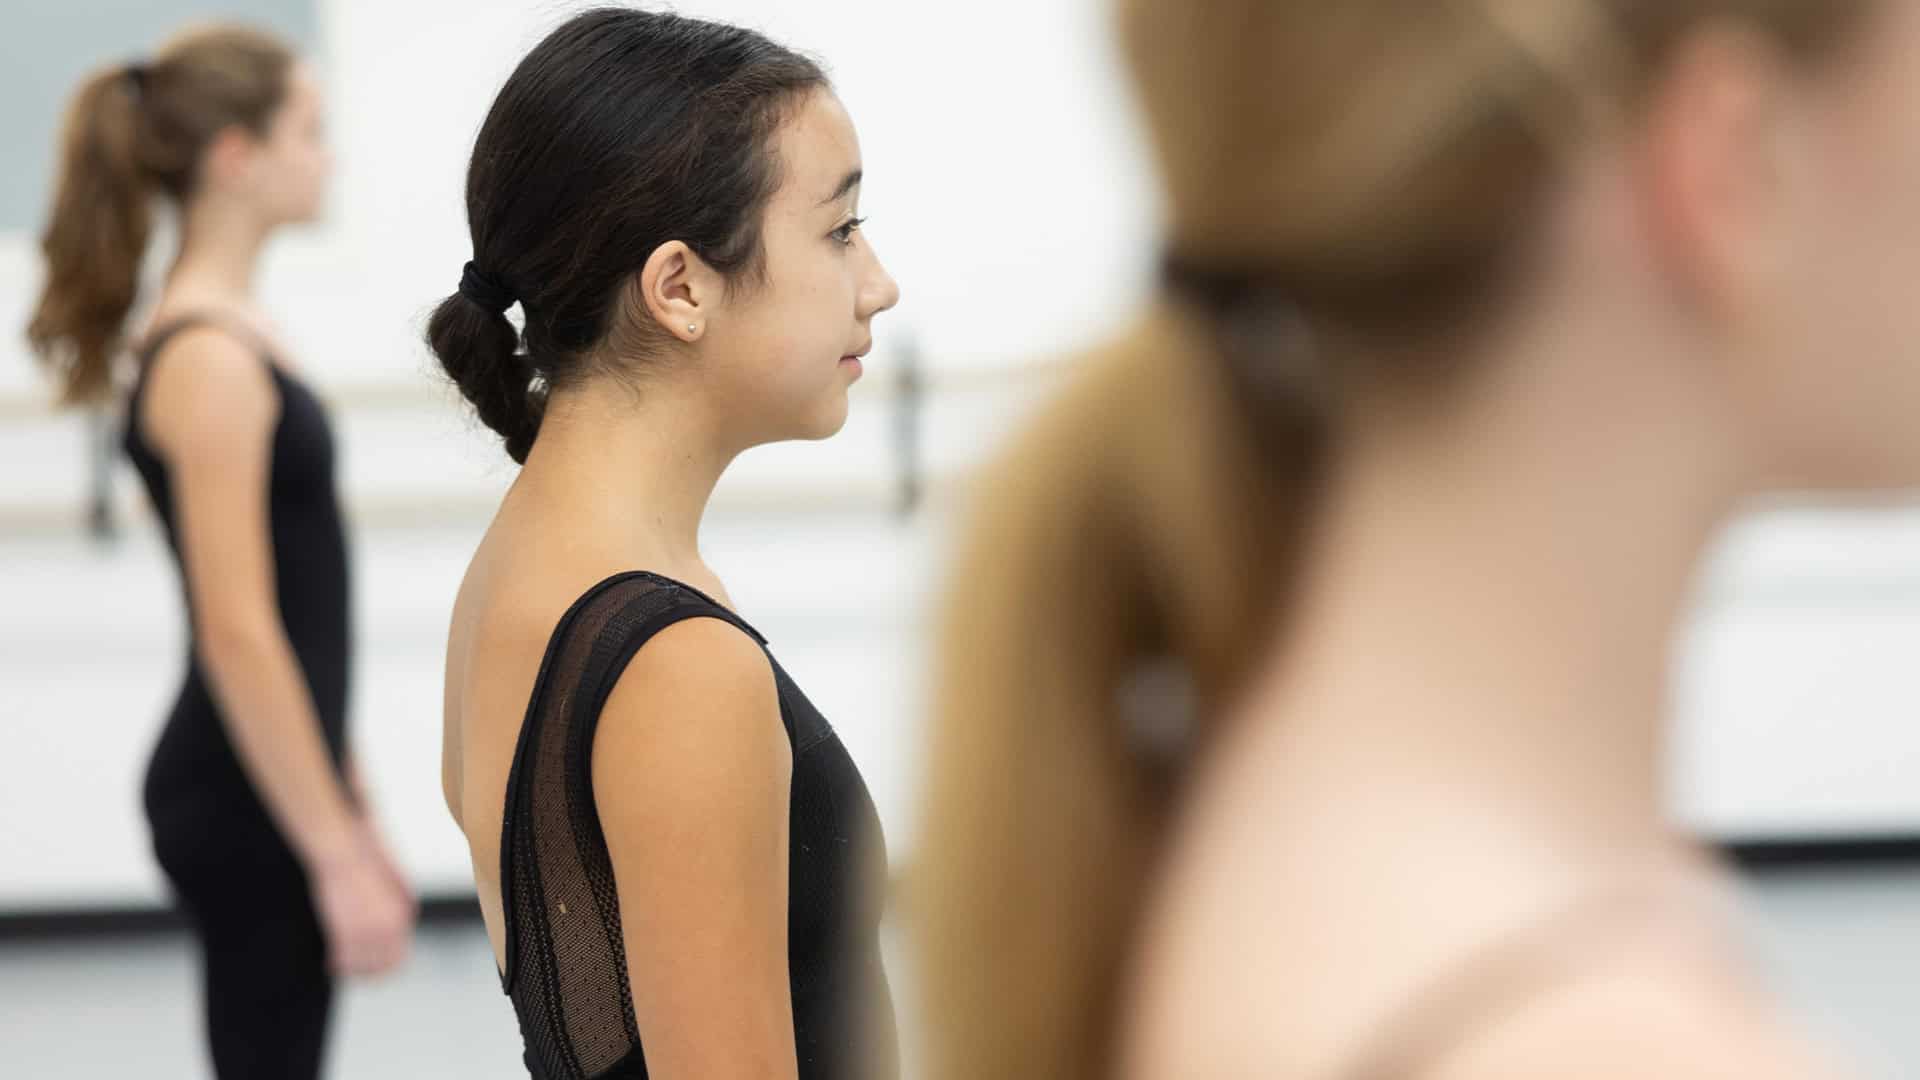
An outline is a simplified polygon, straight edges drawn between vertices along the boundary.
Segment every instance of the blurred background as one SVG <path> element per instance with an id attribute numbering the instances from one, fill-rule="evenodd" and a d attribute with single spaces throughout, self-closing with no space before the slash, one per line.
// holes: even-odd
<path id="1" fill-rule="evenodd" d="M 438 772 L 443 637 L 455 586 L 513 466 L 436 373 L 418 337 L 429 306 L 452 290 L 468 252 L 461 193 L 467 154 L 490 99 L 521 54 L 582 3 L 499 0 L 9 0 L 0 49 L 0 485 L 0 1076 L 203 1076 L 188 941 L 171 918 L 137 803 L 138 778 L 180 673 L 184 637 L 173 569 L 131 471 L 109 451 L 119 418 L 53 411 L 21 336 L 40 273 L 37 249 L 62 106 L 85 71 L 143 55 L 184 21 L 238 16 L 298 41 L 323 72 L 338 170 L 325 222 L 273 247 L 262 291 L 311 380 L 335 406 L 357 578 L 353 734 L 393 840 L 429 907 L 417 957 L 404 974 L 347 993 L 332 1056 L 334 1076 L 519 1076 L 517 1035 L 472 906 L 466 847 L 441 806 Z M 929 623 L 966 474 L 1066 372 L 1072 350 L 1116 329 L 1151 288 L 1156 214 L 1153 185 L 1106 29 L 1107 0 L 986 0 L 947 6 L 868 0 L 683 0 L 678 11 L 747 23 L 825 58 L 862 133 L 872 238 L 905 290 L 903 304 L 878 322 L 878 344 L 845 432 L 828 443 L 761 448 L 740 461 L 718 492 L 705 535 L 708 560 L 859 759 L 887 825 L 896 874 L 911 868 Z M 1680 819 L 1726 845 L 1749 869 L 1769 957 L 1792 995 L 1887 1076 L 1920 1076 L 1920 780 L 1920 506 L 1826 507 L 1783 500 L 1731 531 L 1701 583 L 1676 686 L 1672 806 Z"/>

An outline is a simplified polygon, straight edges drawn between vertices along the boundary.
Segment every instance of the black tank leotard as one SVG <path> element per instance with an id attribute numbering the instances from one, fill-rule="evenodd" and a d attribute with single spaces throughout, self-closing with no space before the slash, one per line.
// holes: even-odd
<path id="1" fill-rule="evenodd" d="M 683 619 L 725 620 L 766 648 L 766 639 L 735 614 L 693 587 L 652 573 L 634 572 L 613 576 L 581 597 L 555 628 L 530 700 L 508 783 L 501 851 L 506 923 L 506 968 L 503 981 L 520 1020 L 529 1072 L 538 1080 L 643 1080 L 648 1074 L 623 945 L 622 920 L 646 915 L 620 911 L 607 847 L 596 812 L 590 759 L 600 710 L 630 659 L 657 633 Z M 895 1022 L 881 960 L 879 928 L 886 892 L 886 858 L 878 815 L 858 769 L 833 729 L 769 652 L 768 660 L 792 754 L 789 819 L 788 962 L 799 1080 L 891 1080 L 899 1074 Z"/>

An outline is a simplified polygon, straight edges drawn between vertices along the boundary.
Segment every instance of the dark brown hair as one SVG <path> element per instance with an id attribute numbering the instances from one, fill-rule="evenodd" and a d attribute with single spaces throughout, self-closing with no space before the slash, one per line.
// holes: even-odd
<path id="1" fill-rule="evenodd" d="M 449 375 L 516 462 L 524 462 L 539 429 L 547 390 L 613 367 L 606 357 L 644 354 L 657 338 L 644 317 L 624 315 L 618 302 L 622 288 L 661 244 L 679 239 L 732 283 L 752 283 L 761 268 L 761 220 L 782 178 L 772 138 L 796 101 L 829 83 L 820 65 L 747 29 L 683 16 L 622 9 L 598 9 L 574 17 L 542 41 L 507 79 L 478 136 L 468 172 L 466 199 L 475 268 L 523 307 L 524 329 L 517 332 L 505 314 L 463 290 L 445 299 L 431 315 L 426 339 Z"/>
<path id="2" fill-rule="evenodd" d="M 45 282 L 26 334 L 33 350 L 61 379 L 63 403 L 98 401 L 112 389 L 112 366 L 137 290 L 139 269 L 151 234 L 153 199 L 157 193 L 183 204 L 196 190 L 203 153 L 221 131 L 236 125 L 263 137 L 285 98 L 294 55 L 283 43 L 265 33 L 237 26 L 219 26 L 188 32 L 170 42 L 149 62 L 105 68 L 86 79 L 73 99 L 66 117 L 52 211 L 41 240 L 48 267 Z"/>

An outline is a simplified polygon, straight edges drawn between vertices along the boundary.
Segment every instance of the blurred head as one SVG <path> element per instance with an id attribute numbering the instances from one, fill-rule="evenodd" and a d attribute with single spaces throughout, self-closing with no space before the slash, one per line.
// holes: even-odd
<path id="1" fill-rule="evenodd" d="M 312 218 L 319 208 L 330 163 L 321 137 L 320 96 L 315 78 L 281 41 L 252 29 L 222 25 L 183 33 L 147 61 L 112 66 L 90 75 L 77 92 L 67 113 L 52 211 L 42 239 L 48 277 L 27 334 L 35 351 L 62 376 L 66 401 L 94 400 L 110 390 L 111 363 L 135 297 L 139 267 L 151 233 L 153 196 L 160 195 L 182 208 L 217 199 L 266 228 Z"/>
<path id="2" fill-rule="evenodd" d="M 1920 6 L 1864 0 L 1122 0 L 1122 31 L 1169 198 L 1168 267 L 1176 300 L 1085 365 L 1079 381 L 992 470 L 948 600 L 916 886 L 926 1011 L 947 1021 L 931 1029 L 931 1076 L 1110 1076 L 1116 1001 L 1138 912 L 1191 754 L 1282 631 L 1308 522 L 1347 426 L 1445 407 L 1495 360 L 1497 328 L 1552 315 L 1563 327 L 1617 327 L 1656 356 L 1622 355 L 1598 374 L 1697 396 L 1750 454 L 1753 475 L 1830 487 L 1920 482 L 1920 367 L 1910 355 L 1920 315 L 1904 295 L 1920 265 Z M 1195 738 L 1172 750 L 1153 734 L 1169 699 L 1191 703 Z M 1396 409 L 1347 408 L 1392 395 Z"/>
<path id="3" fill-rule="evenodd" d="M 306 63 L 296 63 L 285 73 L 285 96 L 262 130 L 239 126 L 228 127 L 215 137 L 203 159 L 199 192 L 204 196 L 214 194 L 248 211 L 260 222 L 268 227 L 309 222 L 321 215 L 333 161 L 326 139 L 322 96 L 317 76 Z"/>
<path id="4" fill-rule="evenodd" d="M 1641 279 L 1651 287 L 1619 316 L 1659 326 L 1711 371 L 1714 383 L 1772 481 L 1818 487 L 1920 483 L 1920 427 L 1902 420 L 1920 406 L 1919 309 L 1905 297 L 1920 268 L 1920 10 L 1880 1 L 1460 0 L 1431 5 L 1379 0 L 1323 6 L 1214 0 L 1196 13 L 1156 0 L 1126 0 L 1122 20 L 1172 207 L 1170 251 L 1211 316 L 1284 298 L 1332 348 L 1328 388 L 1347 397 L 1472 375 L 1473 354 L 1395 349 L 1404 341 L 1444 339 L 1471 324 L 1501 323 L 1564 300 L 1592 307 L 1593 296 L 1543 296 L 1541 281 L 1576 279 L 1559 268 L 1580 265 L 1592 279 Z M 1594 186 L 1579 181 L 1598 168 L 1615 179 L 1599 230 L 1567 227 L 1569 219 L 1596 220 Z M 1266 364 L 1258 349 L 1240 351 L 1249 365 Z"/>
<path id="5" fill-rule="evenodd" d="M 537 46 L 508 79 L 477 138 L 466 196 L 476 269 L 522 305 L 525 330 L 517 333 L 503 312 L 462 290 L 441 303 L 429 323 L 428 340 L 443 365 L 516 461 L 526 460 L 548 397 L 602 378 L 639 386 L 661 378 L 690 378 L 730 429 L 722 436 L 740 447 L 782 439 L 826 437 L 843 425 L 856 364 L 842 362 L 870 348 L 873 317 L 896 302 L 898 291 L 859 230 L 860 148 L 852 123 L 817 64 L 746 29 L 673 15 L 607 8 L 576 16 Z"/>

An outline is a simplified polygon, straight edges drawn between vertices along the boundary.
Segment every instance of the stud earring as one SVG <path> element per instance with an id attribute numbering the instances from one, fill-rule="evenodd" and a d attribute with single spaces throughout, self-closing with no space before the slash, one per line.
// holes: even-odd
<path id="1" fill-rule="evenodd" d="M 687 330 L 691 333 L 697 333 L 699 329 L 698 324 L 688 324 Z"/>

